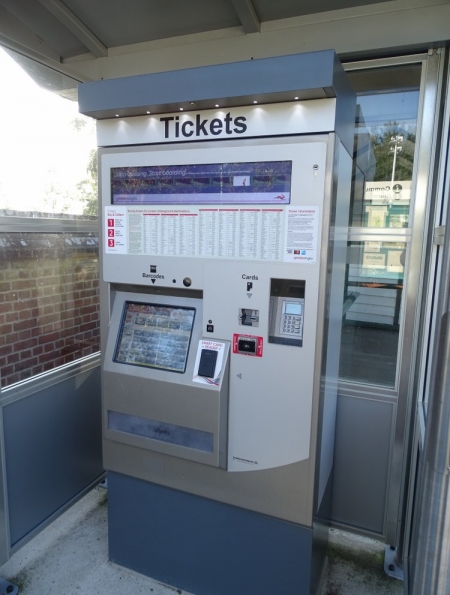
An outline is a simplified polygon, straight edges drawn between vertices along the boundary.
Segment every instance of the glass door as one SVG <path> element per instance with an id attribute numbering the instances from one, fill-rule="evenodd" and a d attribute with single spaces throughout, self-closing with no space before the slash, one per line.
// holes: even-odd
<path id="1" fill-rule="evenodd" d="M 357 93 L 358 101 L 354 148 L 355 152 L 351 214 L 350 214 L 341 348 L 340 377 L 336 436 L 333 523 L 384 537 L 388 544 L 398 545 L 402 531 L 405 503 L 405 482 L 409 472 L 409 430 L 413 393 L 412 370 L 417 348 L 418 319 L 423 289 L 421 285 L 425 254 L 424 239 L 428 232 L 428 218 L 432 203 L 430 196 L 432 149 L 440 55 L 420 55 L 348 64 L 346 70 Z"/>

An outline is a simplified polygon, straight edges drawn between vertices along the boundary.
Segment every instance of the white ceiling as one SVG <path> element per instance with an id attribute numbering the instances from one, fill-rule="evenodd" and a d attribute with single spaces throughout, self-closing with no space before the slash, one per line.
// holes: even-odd
<path id="1" fill-rule="evenodd" d="M 387 0 L 63 0 L 0 0 L 0 43 L 18 51 L 25 49 L 31 57 L 41 55 L 61 63 L 67 60 L 90 53 L 97 57 L 106 57 L 110 49 L 127 45 L 225 29 L 232 27 L 242 27 L 246 34 L 260 31 L 261 25 L 273 21 L 341 9 L 381 3 Z"/>

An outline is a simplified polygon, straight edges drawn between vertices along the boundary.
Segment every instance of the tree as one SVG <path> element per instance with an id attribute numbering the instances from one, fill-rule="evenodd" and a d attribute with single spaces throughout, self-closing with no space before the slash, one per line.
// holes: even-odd
<path id="1" fill-rule="evenodd" d="M 47 176 L 48 180 L 45 186 L 44 193 L 43 202 L 42 202 L 44 209 L 51 213 L 67 213 L 70 209 L 74 201 L 74 197 L 71 192 L 71 189 L 66 187 L 57 176 L 55 169 L 49 169 L 47 172 Z"/>
<path id="2" fill-rule="evenodd" d="M 92 149 L 89 154 L 87 169 L 87 178 L 81 181 L 77 184 L 77 188 L 80 194 L 80 199 L 84 204 L 83 211 L 83 215 L 98 216 L 98 176 L 97 153 L 96 149 Z"/>
<path id="3" fill-rule="evenodd" d="M 393 145 L 391 142 L 392 137 L 403 136 L 402 149 L 397 155 L 395 171 L 395 180 L 408 181 L 412 179 L 413 163 L 416 137 L 415 132 L 415 126 L 402 125 L 395 121 L 393 122 L 387 122 L 382 126 L 371 130 L 371 141 L 376 161 L 376 169 L 374 181 L 384 181 L 391 180 L 393 167 L 393 152 L 390 150 Z"/>
<path id="4" fill-rule="evenodd" d="M 86 128 L 88 123 L 87 119 L 83 117 L 77 116 L 71 121 L 71 123 L 73 128 L 78 132 L 79 132 Z"/>

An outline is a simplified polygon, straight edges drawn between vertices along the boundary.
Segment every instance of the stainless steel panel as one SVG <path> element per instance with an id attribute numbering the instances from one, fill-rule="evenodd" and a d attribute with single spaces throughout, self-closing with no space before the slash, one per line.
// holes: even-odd
<path id="1" fill-rule="evenodd" d="M 450 345 L 450 305 L 449 301 L 450 243 L 448 234 L 443 234 L 443 248 L 433 246 L 433 255 L 429 267 L 434 282 L 430 286 L 430 293 L 424 318 L 428 338 L 422 349 L 423 358 L 420 391 L 423 400 L 418 404 L 416 422 L 417 427 L 414 444 L 419 460 L 418 470 L 411 476 L 408 506 L 409 515 L 404 540 L 408 565 L 406 575 L 413 595 L 424 593 L 442 594 L 450 592 L 450 525 L 449 518 L 450 426 L 450 389 L 449 353 Z M 449 70 L 447 62 L 446 101 L 443 119 L 442 134 L 443 149 L 440 160 L 438 174 L 436 215 L 434 224 L 448 230 L 450 222 L 448 169 L 450 161 L 450 148 L 448 143 L 450 136 Z"/>
<path id="2" fill-rule="evenodd" d="M 314 470 L 309 460 L 268 470 L 229 473 L 219 468 L 162 454 L 126 444 L 111 441 L 104 453 L 104 465 L 108 470 L 138 478 L 185 492 L 243 508 L 310 527 L 312 523 L 311 500 L 310 494 L 314 476 Z"/>
<path id="3" fill-rule="evenodd" d="M 425 61 L 427 58 L 427 53 L 421 53 L 419 54 L 414 54 L 390 58 L 390 57 L 352 62 L 347 62 L 343 64 L 344 70 L 346 71 L 363 70 L 381 67 L 394 66 L 406 64 L 413 64 Z"/>
<path id="4" fill-rule="evenodd" d="M 7 485 L 5 461 L 4 434 L 3 429 L 3 412 L 0 407 L 0 565 L 3 565 L 9 558 L 9 513 L 8 508 Z"/>
<path id="5" fill-rule="evenodd" d="M 414 547 L 414 565 L 412 575 L 412 595 L 421 595 L 425 593 L 444 595 L 450 591 L 450 510 L 449 502 L 450 472 L 450 310 L 442 317 L 433 374 L 433 392 L 429 417 L 427 424 L 423 465 L 424 465 L 423 483 L 420 487 L 420 505 L 417 509 L 417 529 Z"/>
<path id="6" fill-rule="evenodd" d="M 61 383 L 80 374 L 87 372 L 99 366 L 100 362 L 100 353 L 99 353 L 79 359 L 73 362 L 23 381 L 1 390 L 0 405 L 7 405 L 13 402 L 47 389 L 54 385 Z"/>
<path id="7" fill-rule="evenodd" d="M 323 223 L 323 233 L 325 238 L 328 233 L 328 255 L 323 250 L 321 293 L 325 297 L 323 336 L 319 406 L 320 410 L 318 422 L 315 499 L 314 508 L 315 514 L 319 509 L 332 473 L 333 465 L 337 400 L 337 380 L 339 373 L 339 358 L 342 322 L 342 303 L 338 296 L 343 296 L 345 279 L 343 272 L 347 247 L 347 231 L 351 178 L 351 159 L 337 137 L 332 138 L 329 143 L 327 189 L 330 199 L 330 206 Z"/>
<path id="8" fill-rule="evenodd" d="M 389 468 L 394 404 L 388 402 L 345 396 L 340 394 L 338 398 L 332 506 L 332 522 L 343 524 L 380 535 L 384 533 L 385 503 Z"/>
<path id="9" fill-rule="evenodd" d="M 39 218 L 33 217 L 4 216 L 0 218 L 0 232 L 8 232 L 43 233 L 47 232 L 51 233 L 74 232 L 98 232 L 99 226 L 98 220 L 78 219 Z"/>

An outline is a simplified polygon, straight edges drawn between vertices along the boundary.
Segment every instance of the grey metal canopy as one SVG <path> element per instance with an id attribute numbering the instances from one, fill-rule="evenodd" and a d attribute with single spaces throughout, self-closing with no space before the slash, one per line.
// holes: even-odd
<path id="1" fill-rule="evenodd" d="M 101 119 L 173 112 L 181 110 L 195 111 L 205 109 L 213 109 L 217 104 L 222 108 L 248 105 L 274 103 L 310 99 L 336 98 L 336 122 L 341 128 L 340 136 L 349 149 L 353 142 L 354 106 L 354 94 L 336 54 L 332 49 L 323 51 L 231 63 L 92 82 L 78 85 L 79 112 L 97 119 Z M 351 125 L 352 131 L 342 132 Z"/>

